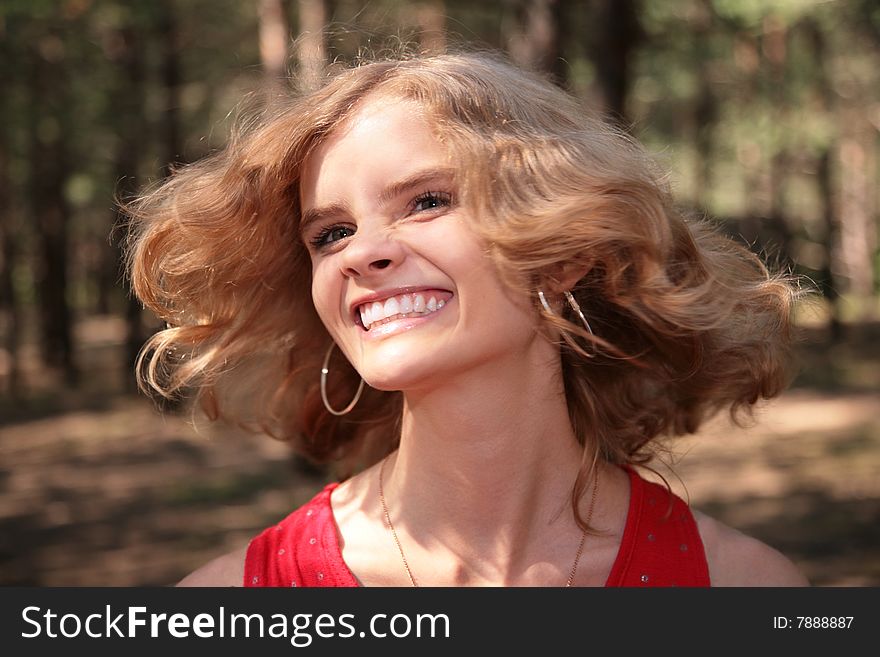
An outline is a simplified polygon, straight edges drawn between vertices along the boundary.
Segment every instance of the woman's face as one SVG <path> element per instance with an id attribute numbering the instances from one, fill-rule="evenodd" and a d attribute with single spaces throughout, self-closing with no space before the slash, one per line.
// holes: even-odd
<path id="1" fill-rule="evenodd" d="M 302 236 L 312 258 L 312 295 L 315 307 L 332 338 L 370 386 L 384 390 L 412 390 L 441 385 L 470 371 L 520 357 L 536 337 L 534 313 L 527 299 L 514 300 L 499 279 L 480 242 L 470 227 L 471 217 L 459 201 L 452 174 L 455 165 L 416 104 L 410 101 L 375 99 L 369 101 L 306 160 L 301 184 Z"/>

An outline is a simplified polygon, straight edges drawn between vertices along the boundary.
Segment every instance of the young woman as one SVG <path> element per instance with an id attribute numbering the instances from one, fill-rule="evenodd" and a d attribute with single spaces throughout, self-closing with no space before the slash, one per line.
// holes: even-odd
<path id="1" fill-rule="evenodd" d="M 357 474 L 331 486 L 237 552 L 218 558 L 184 579 L 182 585 L 353 586 L 806 586 L 804 576 L 781 553 L 690 508 L 663 486 L 643 480 L 635 466 L 648 464 L 660 439 L 694 431 L 713 411 L 741 409 L 783 390 L 793 285 L 769 272 L 751 253 L 677 213 L 660 176 L 639 145 L 591 115 L 560 89 L 491 55 L 446 55 L 363 64 L 332 77 L 322 89 L 267 112 L 263 120 L 211 158 L 183 169 L 131 208 L 136 228 L 130 254 L 132 281 L 142 301 L 168 323 L 143 352 L 143 382 L 169 397 L 193 387 L 208 413 L 251 422 L 317 460 L 342 460 Z"/>

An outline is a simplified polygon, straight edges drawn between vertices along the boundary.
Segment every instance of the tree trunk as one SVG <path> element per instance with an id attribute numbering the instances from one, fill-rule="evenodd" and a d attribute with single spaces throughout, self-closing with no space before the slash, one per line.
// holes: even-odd
<path id="1" fill-rule="evenodd" d="M 165 95 L 165 105 L 163 113 L 162 126 L 164 152 L 165 176 L 173 170 L 174 164 L 183 161 L 179 126 L 180 94 L 180 73 L 179 50 L 177 40 L 177 22 L 175 12 L 174 0 L 161 0 L 158 6 L 159 14 L 157 29 L 162 51 L 161 77 Z"/>
<path id="2" fill-rule="evenodd" d="M 596 32 L 598 36 L 593 49 L 593 58 L 606 112 L 610 117 L 624 126 L 628 125 L 626 103 L 632 80 L 632 57 L 640 43 L 643 35 L 638 18 L 637 0 L 597 0 L 598 4 L 597 28 Z"/>
<path id="3" fill-rule="evenodd" d="M 701 0 L 697 7 L 693 24 L 698 84 L 698 92 L 694 108 L 694 138 L 696 154 L 694 177 L 694 202 L 700 209 L 708 206 L 707 191 L 711 186 L 711 164 L 714 141 L 714 125 L 717 119 L 718 109 L 717 100 L 713 91 L 707 62 L 710 50 L 709 41 L 714 25 L 714 11 L 710 0 Z"/>
<path id="4" fill-rule="evenodd" d="M 767 73 L 768 77 L 767 81 L 768 95 L 772 103 L 771 117 L 775 124 L 785 125 L 789 120 L 788 104 L 785 98 L 788 30 L 783 22 L 772 14 L 765 18 L 762 45 L 762 54 L 765 64 L 763 68 Z M 769 212 L 772 221 L 777 224 L 783 223 L 786 212 L 784 201 L 784 191 L 788 176 L 789 168 L 788 163 L 789 155 L 783 146 L 771 154 L 767 176 L 767 185 Z M 786 251 L 790 245 L 785 243 Z"/>
<path id="5" fill-rule="evenodd" d="M 30 120 L 31 207 L 38 238 L 40 256 L 34 276 L 39 297 L 42 354 L 45 365 L 62 370 L 68 383 L 75 383 L 78 378 L 73 349 L 71 312 L 67 302 L 68 278 L 68 229 L 70 212 L 63 190 L 69 172 L 64 114 L 70 110 L 66 105 L 65 72 L 63 68 L 63 51 L 50 63 L 41 52 L 32 52 L 33 68 L 30 87 L 32 110 Z"/>
<path id="6" fill-rule="evenodd" d="M 552 76 L 557 83 L 564 86 L 568 81 L 568 68 L 563 58 L 561 49 L 564 38 L 565 22 L 564 17 L 568 4 L 567 0 L 519 0 L 516 6 L 516 14 L 508 38 L 508 49 L 513 60 L 521 66 L 546 73 Z"/>
<path id="7" fill-rule="evenodd" d="M 839 229 L 835 209 L 834 187 L 832 172 L 832 148 L 825 148 L 818 159 L 817 176 L 817 184 L 819 188 L 819 197 L 822 205 L 821 212 L 823 226 L 822 243 L 825 257 L 823 258 L 818 281 L 821 293 L 828 303 L 830 311 L 829 326 L 831 340 L 835 343 L 841 342 L 844 337 L 844 333 L 838 306 L 839 294 L 836 268 L 833 266 L 834 246 L 839 238 Z"/>
<path id="8" fill-rule="evenodd" d="M 139 189 L 138 175 L 141 154 L 145 148 L 143 140 L 148 130 L 143 110 L 146 96 L 145 92 L 144 35 L 139 31 L 143 28 L 131 17 L 130 23 L 121 27 L 118 32 L 117 46 L 112 55 L 108 55 L 116 65 L 119 75 L 114 102 L 120 110 L 118 117 L 118 142 L 115 160 L 116 179 L 119 183 L 116 192 L 120 199 L 128 201 Z M 126 333 L 123 356 L 125 369 L 132 372 L 139 351 L 146 338 L 145 331 L 141 317 L 141 304 L 131 292 L 130 283 L 126 275 L 123 257 L 123 245 L 126 235 L 125 226 L 126 216 L 118 209 L 113 215 L 113 247 L 108 250 L 108 260 L 103 268 L 104 276 L 114 281 L 124 281 L 126 296 L 124 311 L 126 323 Z M 130 390 L 135 389 L 135 378 L 128 375 L 125 379 Z"/>
<path id="9" fill-rule="evenodd" d="M 7 392 L 11 398 L 19 398 L 20 388 L 18 342 L 20 327 L 20 308 L 17 298 L 13 276 L 17 258 L 15 246 L 15 236 L 16 230 L 10 192 L 6 122 L 0 128 L 0 392 Z M 8 116 L 9 109 L 3 106 L 0 116 Z"/>
<path id="10" fill-rule="evenodd" d="M 282 0 L 260 0 L 258 13 L 259 25 L 259 47 L 262 65 L 270 84 L 275 84 L 287 78 L 288 48 L 290 37 L 286 3 Z"/>
<path id="11" fill-rule="evenodd" d="M 868 309 L 873 290 L 873 267 L 872 256 L 877 243 L 876 226 L 873 221 L 874 212 L 872 182 L 876 175 L 876 163 L 872 150 L 875 130 L 861 113 L 865 110 L 853 106 L 840 114 L 844 125 L 836 159 L 840 168 L 838 213 L 840 224 L 840 236 L 838 260 L 843 266 L 848 283 L 848 292 L 865 308 L 860 312 L 863 319 L 872 318 Z"/>
<path id="12" fill-rule="evenodd" d="M 446 50 L 446 36 L 445 29 L 446 13 L 444 0 L 428 0 L 420 3 L 416 6 L 416 17 L 419 28 L 419 38 L 422 51 L 429 54 L 442 53 Z"/>
<path id="13" fill-rule="evenodd" d="M 827 145 L 821 150 L 817 158 L 817 175 L 816 182 L 821 203 L 822 230 L 821 235 L 824 256 L 818 282 L 821 291 L 830 308 L 829 328 L 831 339 L 836 343 L 843 341 L 845 334 L 840 315 L 839 298 L 845 283 L 843 279 L 843 265 L 837 262 L 840 255 L 839 248 L 841 231 L 835 189 L 835 175 L 836 165 L 835 154 L 838 150 L 837 139 L 831 139 Z M 826 39 L 821 25 L 813 19 L 806 19 L 801 26 L 808 36 L 813 54 L 814 68 L 817 74 L 816 84 L 818 88 L 821 105 L 819 109 L 828 117 L 836 111 L 836 96 L 831 84 L 831 78 L 826 67 L 827 57 L 827 48 Z"/>
<path id="14" fill-rule="evenodd" d="M 327 20 L 327 11 L 325 0 L 298 0 L 299 34 L 297 40 L 297 55 L 299 67 L 299 84 L 301 89 L 305 91 L 311 90 L 320 86 L 327 59 L 327 51 L 324 39 L 324 31 Z"/>

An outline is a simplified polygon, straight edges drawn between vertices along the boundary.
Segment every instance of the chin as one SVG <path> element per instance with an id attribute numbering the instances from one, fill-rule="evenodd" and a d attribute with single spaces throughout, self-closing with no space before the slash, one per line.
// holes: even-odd
<path id="1" fill-rule="evenodd" d="M 369 386 L 375 389 L 385 391 L 404 391 L 422 389 L 428 387 L 435 387 L 445 378 L 444 373 L 447 368 L 441 368 L 442 361 L 435 357 L 412 358 L 412 354 L 400 353 L 393 357 L 367 359 L 358 364 L 359 372 Z"/>
<path id="2" fill-rule="evenodd" d="M 403 340 L 396 338 L 391 341 L 383 341 L 366 347 L 361 353 L 357 363 L 357 369 L 368 385 L 375 389 L 385 391 L 404 391 L 436 383 L 439 370 L 443 363 L 436 349 L 423 341 Z"/>
<path id="3" fill-rule="evenodd" d="M 427 373 L 421 376 L 412 370 L 404 371 L 389 370 L 385 369 L 380 371 L 364 372 L 363 377 L 367 384 L 372 388 L 383 391 L 404 391 L 423 387 L 431 381 L 433 377 Z"/>

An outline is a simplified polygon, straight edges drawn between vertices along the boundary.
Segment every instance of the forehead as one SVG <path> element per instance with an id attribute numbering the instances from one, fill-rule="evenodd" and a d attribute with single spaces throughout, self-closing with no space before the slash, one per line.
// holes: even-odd
<path id="1" fill-rule="evenodd" d="M 350 114 L 331 130 L 327 138 L 323 141 L 322 146 L 370 131 L 377 128 L 384 129 L 391 125 L 403 122 L 410 124 L 423 124 L 426 129 L 430 129 L 430 121 L 427 110 L 420 104 L 409 99 L 375 93 L 360 100 L 352 110 Z"/>
<path id="2" fill-rule="evenodd" d="M 437 124 L 419 103 L 409 100 L 379 97 L 367 100 L 348 118 L 331 132 L 323 142 L 308 155 L 303 164 L 300 186 L 300 194 L 304 207 L 322 201 L 322 197 L 356 180 L 362 184 L 405 175 L 415 168 L 448 164 L 448 152 L 436 133 Z"/>

